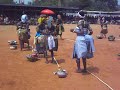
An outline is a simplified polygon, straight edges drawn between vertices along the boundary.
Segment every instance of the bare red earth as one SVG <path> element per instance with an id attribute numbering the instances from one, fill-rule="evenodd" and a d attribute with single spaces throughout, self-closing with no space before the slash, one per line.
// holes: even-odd
<path id="1" fill-rule="evenodd" d="M 72 54 L 73 46 L 74 42 L 67 39 L 70 39 L 75 40 L 76 35 L 68 31 L 72 28 L 76 28 L 74 27 L 77 25 L 67 24 L 65 26 L 65 31 L 63 35 L 64 40 L 59 40 L 59 48 L 58 52 L 55 52 L 55 56 L 58 61 L 62 67 L 62 68 L 67 70 L 68 74 L 67 78 L 60 79 L 57 76 L 52 73 L 57 70 L 57 66 L 58 65 L 49 63 L 50 64 L 45 64 L 45 59 L 43 58 L 35 62 L 28 62 L 25 56 L 32 53 L 31 51 L 20 51 L 19 44 L 17 50 L 10 50 L 9 47 L 10 47 L 7 42 L 9 40 L 17 40 L 16 27 L 14 26 L 0 26 L 0 90 L 109 90 L 109 88 L 107 87 L 90 74 L 83 74 L 75 73 L 76 65 L 75 60 L 72 59 Z M 120 40 L 117 40 L 113 42 L 111 42 L 106 39 L 101 39 L 101 40 L 96 38 L 96 35 L 98 35 L 100 31 L 100 25 L 91 25 L 94 32 L 93 37 L 94 35 L 96 51 L 95 53 L 95 57 L 87 62 L 87 66 L 88 70 L 96 75 L 108 84 L 115 90 L 120 90 L 120 61 L 118 58 L 117 54 L 120 53 Z M 119 26 L 115 25 L 108 25 L 109 31 L 108 35 L 113 35 L 120 39 L 119 34 L 120 36 L 120 31 Z M 33 38 L 35 34 L 35 26 L 31 26 L 31 33 L 32 37 L 30 40 L 31 45 L 33 45 Z M 51 58 L 48 59 L 51 60 Z"/>

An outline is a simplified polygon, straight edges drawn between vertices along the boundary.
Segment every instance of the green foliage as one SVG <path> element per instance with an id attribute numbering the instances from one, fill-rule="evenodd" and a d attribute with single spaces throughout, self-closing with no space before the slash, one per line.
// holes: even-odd
<path id="1" fill-rule="evenodd" d="M 85 9 L 89 7 L 90 7 L 90 0 L 73 0 L 75 1 L 71 1 L 69 4 L 70 6 L 75 7 L 79 7 L 81 9 Z"/>
<path id="2" fill-rule="evenodd" d="M 12 4 L 13 2 L 13 0 L 0 0 L 0 4 Z"/>
<path id="3" fill-rule="evenodd" d="M 48 6 L 55 6 L 70 7 L 79 7 L 80 9 L 91 10 L 95 10 L 108 11 L 112 11 L 116 10 L 118 5 L 117 6 L 118 0 L 33 0 L 32 6 L 33 5 Z M 13 0 L 0 0 L 0 4 L 13 4 Z M 31 5 L 31 3 L 28 4 Z"/>
<path id="4" fill-rule="evenodd" d="M 90 10 L 94 10 L 109 11 L 113 11 L 117 9 L 117 6 L 118 0 L 34 0 L 32 4 L 34 5 L 47 6 L 56 6 L 60 5 L 64 7 L 79 7 L 81 9 Z M 13 4 L 13 0 L 0 0 L 0 4 Z M 29 6 L 31 4 L 30 2 Z"/>
<path id="5" fill-rule="evenodd" d="M 91 4 L 90 9 L 95 10 L 108 11 L 113 11 L 117 9 L 117 5 L 118 1 L 116 0 L 91 0 Z"/>
<path id="6" fill-rule="evenodd" d="M 39 1 L 34 1 L 33 4 L 34 5 L 47 6 L 57 6 L 57 0 L 37 0 Z"/>

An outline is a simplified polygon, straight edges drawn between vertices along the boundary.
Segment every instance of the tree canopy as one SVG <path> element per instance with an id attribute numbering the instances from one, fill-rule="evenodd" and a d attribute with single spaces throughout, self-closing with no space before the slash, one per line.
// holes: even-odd
<path id="1" fill-rule="evenodd" d="M 118 0 L 91 0 L 91 4 L 90 9 L 95 10 L 109 11 L 113 11 L 117 9 L 118 4 Z"/>
<path id="2" fill-rule="evenodd" d="M 118 4 L 118 0 L 35 0 L 33 3 L 36 5 L 51 6 L 59 6 L 60 5 L 64 7 L 79 7 L 80 9 L 93 10 L 109 11 L 113 11 L 117 9 Z"/>
<path id="3" fill-rule="evenodd" d="M 33 0 L 33 2 L 29 4 L 35 5 L 46 6 L 54 6 L 69 7 L 76 7 L 81 9 L 90 10 L 95 10 L 108 11 L 112 11 L 117 10 L 118 2 L 118 0 Z M 13 0 L 0 0 L 0 4 L 8 4 L 13 3 Z"/>
<path id="4" fill-rule="evenodd" d="M 0 0 L 0 4 L 9 4 L 13 3 L 13 0 Z"/>

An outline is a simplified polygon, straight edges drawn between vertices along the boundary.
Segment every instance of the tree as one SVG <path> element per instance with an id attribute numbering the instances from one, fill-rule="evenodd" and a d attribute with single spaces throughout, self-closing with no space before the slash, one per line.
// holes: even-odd
<path id="1" fill-rule="evenodd" d="M 68 7 L 77 7 L 78 8 L 79 6 L 79 9 L 92 10 L 108 11 L 112 11 L 116 10 L 118 5 L 117 4 L 118 1 L 116 0 L 36 0 L 32 3 L 35 5 L 48 6 L 53 6 Z"/>
<path id="2" fill-rule="evenodd" d="M 71 0 L 68 5 L 72 7 L 79 7 L 81 9 L 85 9 L 90 6 L 90 2 L 92 1 L 88 0 Z"/>
<path id="3" fill-rule="evenodd" d="M 108 11 L 112 11 L 117 9 L 117 5 L 118 1 L 116 0 L 91 0 L 92 4 L 91 7 L 93 10 L 97 10 Z"/>
<path id="4" fill-rule="evenodd" d="M 107 0 L 107 6 L 108 6 L 110 10 L 116 10 L 116 8 L 117 10 L 118 0 Z"/>
<path id="5" fill-rule="evenodd" d="M 58 2 L 57 0 L 35 0 L 34 2 L 33 0 L 33 5 L 37 5 L 46 6 L 57 6 L 58 5 L 57 1 Z"/>
<path id="6" fill-rule="evenodd" d="M 12 4 L 13 2 L 13 0 L 0 0 L 0 4 Z"/>

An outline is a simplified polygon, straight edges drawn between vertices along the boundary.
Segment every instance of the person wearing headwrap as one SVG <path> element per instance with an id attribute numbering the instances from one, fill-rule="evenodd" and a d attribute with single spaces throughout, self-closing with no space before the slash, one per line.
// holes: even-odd
<path id="1" fill-rule="evenodd" d="M 26 23 L 28 20 L 28 16 L 25 14 L 24 13 L 21 17 L 21 21 L 24 23 Z"/>
<path id="2" fill-rule="evenodd" d="M 28 38 L 29 40 L 31 36 L 30 35 L 30 31 L 29 27 L 28 18 L 27 13 L 26 15 L 23 11 L 23 15 L 21 17 L 21 21 L 17 23 L 17 30 L 20 29 L 21 29 L 25 28 L 23 29 L 26 30 L 27 35 L 28 33 Z M 20 27 L 21 28 L 19 28 L 19 27 Z"/>
<path id="3" fill-rule="evenodd" d="M 85 73 L 87 72 L 86 65 L 86 59 L 93 58 L 93 53 L 95 50 L 94 45 L 94 41 L 91 35 L 93 34 L 91 33 L 93 33 L 91 28 L 90 28 L 89 24 L 85 19 L 83 11 L 82 11 L 80 12 L 79 13 L 80 21 L 78 23 L 76 28 L 75 29 L 71 29 L 71 33 L 72 32 L 77 34 L 76 40 L 74 46 L 73 54 L 73 58 L 76 58 L 77 68 L 76 72 L 79 73 L 83 72 Z M 81 70 L 80 63 L 80 58 L 82 58 L 84 68 L 85 69 Z"/>

